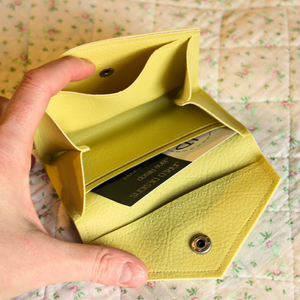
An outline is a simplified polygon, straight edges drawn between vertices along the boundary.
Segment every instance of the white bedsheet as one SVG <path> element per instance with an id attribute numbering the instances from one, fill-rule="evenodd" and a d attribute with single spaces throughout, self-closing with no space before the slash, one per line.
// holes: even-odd
<path id="1" fill-rule="evenodd" d="M 86 282 L 76 282 L 64 283 L 28 292 L 15 299 L 119 299 L 126 300 L 171 299 L 175 300 L 226 299 L 232 300 L 251 299 L 300 299 L 300 150 L 300 0 L 157 0 L 141 1 L 119 0 L 1 0 L 0 8 L 0 94 L 10 98 L 25 71 L 54 59 L 68 49 L 80 44 L 111 37 L 177 28 L 196 27 L 201 29 L 201 36 L 199 80 L 202 87 L 225 108 L 252 132 L 264 154 L 282 177 L 282 182 L 263 215 L 243 246 L 223 280 L 149 282 L 140 288 L 123 289 Z M 41 165 L 37 163 L 30 176 L 32 199 L 41 220 L 50 234 L 60 239 L 76 242 L 80 240 L 59 199 Z"/>

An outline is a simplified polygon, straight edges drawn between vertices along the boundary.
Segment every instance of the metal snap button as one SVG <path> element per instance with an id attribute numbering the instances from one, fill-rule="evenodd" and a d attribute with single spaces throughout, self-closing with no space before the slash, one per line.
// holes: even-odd
<path id="1" fill-rule="evenodd" d="M 103 70 L 102 70 L 99 75 L 102 77 L 107 77 L 113 74 L 114 73 L 114 69 L 112 68 L 108 68 Z"/>
<path id="2" fill-rule="evenodd" d="M 211 248 L 211 241 L 209 237 L 203 234 L 199 235 L 198 235 L 193 238 L 191 243 L 191 247 L 194 252 L 202 254 L 207 253 Z"/>

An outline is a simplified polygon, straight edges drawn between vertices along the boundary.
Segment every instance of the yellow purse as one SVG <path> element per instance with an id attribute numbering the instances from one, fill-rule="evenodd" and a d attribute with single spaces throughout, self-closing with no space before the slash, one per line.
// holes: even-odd
<path id="1" fill-rule="evenodd" d="M 223 275 L 264 209 L 267 203 L 279 184 L 280 178 L 262 154 L 249 131 L 199 87 L 198 79 L 199 29 L 194 28 L 111 39 L 92 43 L 74 48 L 63 55 L 74 56 L 90 60 L 97 66 L 93 76 L 79 82 L 72 82 L 62 91 L 52 98 L 35 136 L 35 143 L 41 160 L 55 188 L 77 228 L 84 243 L 117 247 L 138 256 L 147 266 L 150 280 L 200 278 L 217 278 Z M 234 134 L 172 176 L 132 205 L 125 205 L 94 192 L 96 188 L 120 174 L 126 179 L 134 172 L 127 172 L 171 148 L 223 128 L 233 130 Z M 149 181 L 143 188 L 149 188 Z M 149 172 L 140 180 L 148 176 Z"/>

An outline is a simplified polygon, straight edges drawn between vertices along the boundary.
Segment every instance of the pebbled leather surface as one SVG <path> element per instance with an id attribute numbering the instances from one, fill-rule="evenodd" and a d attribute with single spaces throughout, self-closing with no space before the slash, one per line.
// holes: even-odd
<path id="1" fill-rule="evenodd" d="M 39 126 L 35 139 L 36 145 L 49 176 L 66 207 L 85 243 L 103 244 L 124 249 L 140 257 L 147 265 L 151 279 L 191 278 L 209 278 L 222 276 L 253 226 L 279 183 L 280 178 L 262 155 L 248 130 L 223 109 L 208 95 L 200 89 L 197 78 L 198 70 L 199 29 L 191 29 L 129 37 L 97 42 L 75 48 L 65 54 L 91 59 L 97 66 L 97 70 L 92 77 L 81 82 L 71 84 L 51 100 L 45 119 Z M 227 126 L 238 133 L 162 185 L 130 210 L 89 192 L 93 186 L 166 149 L 202 132 L 221 126 Z M 189 241 L 195 233 L 207 234 L 213 241 L 213 249 L 205 255 L 197 255 L 189 249 Z M 103 68 L 116 67 L 116 78 L 119 83 L 115 88 L 111 82 L 106 85 L 99 82 L 99 73 Z M 134 61 L 137 65 L 125 79 L 129 63 Z"/>
<path id="2" fill-rule="evenodd" d="M 199 278 L 222 277 L 230 262 L 256 220 L 259 216 L 276 187 L 278 178 L 266 160 L 263 158 L 256 163 L 221 178 L 191 192 L 173 201 L 159 209 L 134 222 L 96 240 L 92 243 L 120 248 L 136 255 L 147 265 L 149 273 L 149 280 L 153 280 L 169 278 L 175 279 L 182 278 Z M 205 254 L 196 254 L 191 250 L 190 242 L 194 236 L 201 233 L 210 237 L 212 244 L 211 250 Z"/>

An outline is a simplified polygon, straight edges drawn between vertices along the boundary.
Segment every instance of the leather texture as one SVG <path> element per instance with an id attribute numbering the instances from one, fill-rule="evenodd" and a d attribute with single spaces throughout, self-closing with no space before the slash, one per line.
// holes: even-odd
<path id="1" fill-rule="evenodd" d="M 249 131 L 198 86 L 199 29 L 192 28 L 105 40 L 77 47 L 64 54 L 88 59 L 95 63 L 96 71 L 90 78 L 69 84 L 62 92 L 53 97 L 35 135 L 35 143 L 41 160 L 52 182 L 77 228 L 84 243 L 113 246 L 133 253 L 145 263 L 149 271 L 149 280 L 161 279 L 214 278 L 222 277 L 279 184 L 280 178 L 262 154 Z M 131 207 L 120 204 L 91 192 L 94 187 L 120 173 L 182 142 L 198 135 L 222 127 L 228 127 L 237 133 L 172 177 Z M 190 240 L 199 233 L 209 236 L 212 242 L 212 249 L 207 254 L 197 254 L 190 249 Z M 108 77 L 99 77 L 100 71 L 113 67 L 114 73 Z"/>

